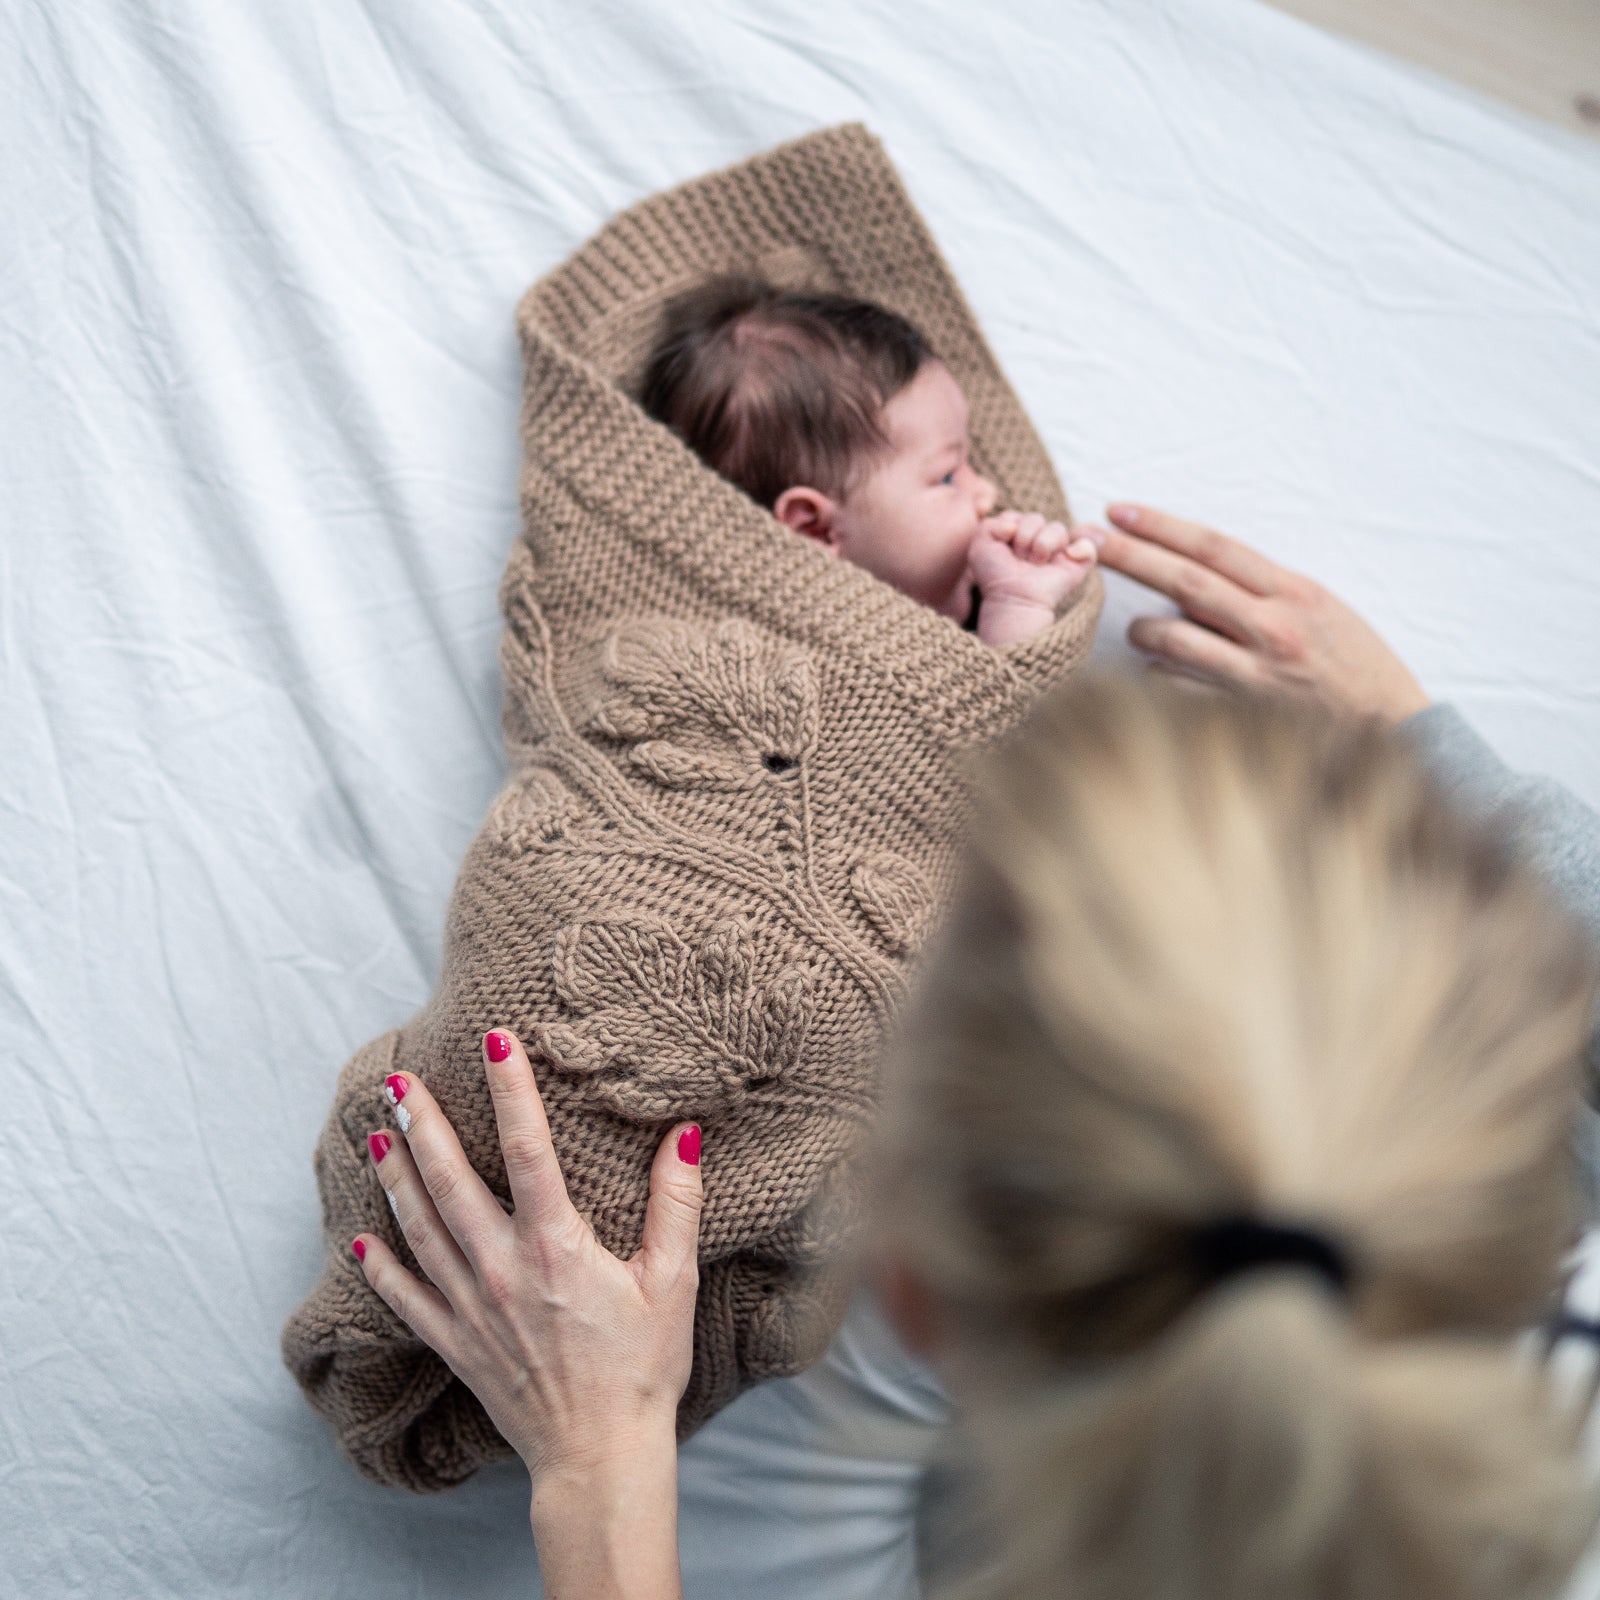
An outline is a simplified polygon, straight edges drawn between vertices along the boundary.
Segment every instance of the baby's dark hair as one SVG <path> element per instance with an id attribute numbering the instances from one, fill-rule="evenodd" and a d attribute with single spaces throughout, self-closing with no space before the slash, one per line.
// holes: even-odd
<path id="1" fill-rule="evenodd" d="M 724 275 L 675 298 L 666 308 L 664 330 L 647 366 L 639 399 L 646 412 L 673 429 L 706 463 L 770 510 L 785 489 L 802 484 L 837 497 L 850 491 L 859 473 L 887 444 L 880 413 L 934 355 L 923 337 L 906 319 L 875 303 L 832 294 L 785 291 L 754 277 Z"/>

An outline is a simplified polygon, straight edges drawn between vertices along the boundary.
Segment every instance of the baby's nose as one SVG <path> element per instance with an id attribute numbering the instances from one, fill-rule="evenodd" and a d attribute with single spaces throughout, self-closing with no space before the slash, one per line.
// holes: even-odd
<path id="1" fill-rule="evenodd" d="M 998 502 L 998 491 L 994 483 L 981 475 L 975 475 L 978 513 L 981 517 L 986 517 L 993 512 Z"/>

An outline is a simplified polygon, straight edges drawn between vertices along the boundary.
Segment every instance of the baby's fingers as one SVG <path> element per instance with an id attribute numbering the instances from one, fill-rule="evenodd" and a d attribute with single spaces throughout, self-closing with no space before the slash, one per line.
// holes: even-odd
<path id="1" fill-rule="evenodd" d="M 1027 513 L 1021 517 L 1012 544 L 1017 554 L 1027 559 L 1034 559 L 1033 553 L 1037 540 L 1047 525 L 1046 520 L 1038 513 Z"/>
<path id="2" fill-rule="evenodd" d="M 1064 525 L 1058 522 L 1048 522 L 1035 535 L 1031 551 L 1031 559 L 1039 563 L 1048 563 L 1067 549 L 1071 537 Z"/>

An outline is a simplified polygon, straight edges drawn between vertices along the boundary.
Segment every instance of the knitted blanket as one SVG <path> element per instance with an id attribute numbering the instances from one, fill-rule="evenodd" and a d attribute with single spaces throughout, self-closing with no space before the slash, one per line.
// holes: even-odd
<path id="1" fill-rule="evenodd" d="M 525 361 L 523 523 L 500 587 L 508 779 L 469 850 L 449 905 L 442 976 L 421 1014 L 359 1050 L 343 1070 L 313 1161 L 323 1207 L 325 1262 L 318 1284 L 283 1327 L 282 1355 L 356 1467 L 374 1480 L 432 1492 L 511 1452 L 472 1394 L 368 1288 L 348 1246 L 357 1231 L 381 1235 L 418 1272 L 367 1157 L 365 1133 L 384 1123 L 383 1076 L 402 1069 L 428 1083 L 488 1187 L 511 1209 L 479 1047 L 483 1030 L 508 1025 L 528 1043 L 571 1196 L 607 1247 L 626 1256 L 639 1244 L 652 1153 L 670 1121 L 693 1117 L 704 1125 L 704 1211 L 693 1375 L 679 1412 L 685 1435 L 755 1380 L 799 1371 L 823 1351 L 842 1313 L 842 1288 L 827 1268 L 852 1228 L 851 1158 L 874 1111 L 874 1054 L 910 961 L 948 894 L 965 806 L 964 763 L 1086 655 L 1103 594 L 1095 574 L 1046 633 L 1002 651 L 793 533 L 705 465 L 632 399 L 667 299 L 708 274 L 732 269 L 876 299 L 913 320 L 962 384 L 971 408 L 972 458 L 1010 505 L 1067 517 L 1050 462 L 882 147 L 860 124 L 813 134 L 635 205 L 525 295 L 516 314 Z"/>

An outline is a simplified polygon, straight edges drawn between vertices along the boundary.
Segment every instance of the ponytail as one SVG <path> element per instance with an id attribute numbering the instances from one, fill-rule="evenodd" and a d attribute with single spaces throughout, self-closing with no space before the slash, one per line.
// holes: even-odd
<path id="1" fill-rule="evenodd" d="M 1447 810 L 1398 743 L 1375 728 L 1336 723 L 1275 703 L 1201 698 L 1171 684 L 1099 681 L 1055 697 L 989 766 L 956 911 L 927 955 L 890 1064 L 891 1246 L 928 1283 L 946 1317 L 1005 1529 L 1006 1595 L 1106 1600 L 1522 1600 L 1555 1593 L 1594 1528 L 1597 1507 L 1574 1458 L 1574 1433 L 1514 1344 L 1548 1299 L 1580 1216 L 1569 1140 L 1595 978 L 1586 945 L 1508 846 Z"/>

